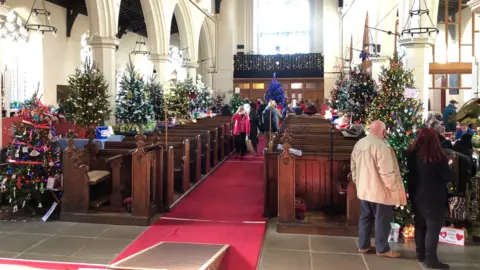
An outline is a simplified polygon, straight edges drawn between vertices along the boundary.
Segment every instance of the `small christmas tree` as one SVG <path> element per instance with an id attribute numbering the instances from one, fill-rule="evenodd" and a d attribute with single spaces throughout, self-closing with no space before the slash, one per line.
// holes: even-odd
<path id="1" fill-rule="evenodd" d="M 284 104 L 285 99 L 283 89 L 282 91 L 281 85 L 276 79 L 276 75 L 275 72 L 272 80 L 265 95 L 265 102 L 268 104 L 269 101 L 273 100 L 275 101 L 277 105 L 279 105 L 283 106 Z"/>
<path id="2" fill-rule="evenodd" d="M 330 95 L 329 104 L 332 109 L 339 111 L 340 115 L 346 112 L 346 110 L 348 99 L 346 87 L 347 83 L 347 79 L 340 79 L 336 81 L 336 82 L 333 89 L 330 91 Z"/>
<path id="3" fill-rule="evenodd" d="M 14 212 L 32 202 L 39 208 L 43 208 L 44 199 L 43 195 L 48 183 L 49 188 L 58 188 L 61 173 L 60 150 L 53 125 L 53 121 L 57 120 L 40 101 L 35 94 L 33 98 L 21 106 L 23 121 L 18 123 L 14 123 L 11 128 L 11 133 L 13 141 L 6 146 L 7 165 L 3 167 L 2 174 L 2 180 L 0 184 L 0 189 L 14 208 Z"/>
<path id="4" fill-rule="evenodd" d="M 211 89 L 207 86 L 199 79 L 197 82 L 197 94 L 198 92 L 196 103 L 196 109 L 203 110 L 207 110 L 211 108 L 214 104 L 214 101 L 211 95 Z"/>
<path id="5" fill-rule="evenodd" d="M 164 93 L 162 85 L 159 83 L 155 82 L 155 77 L 151 77 L 153 78 L 150 78 L 146 85 L 146 90 L 150 97 L 150 103 L 152 107 L 154 116 L 154 118 L 157 122 L 162 121 L 163 121 L 165 117 L 164 110 L 164 104 L 165 106 L 164 97 Z"/>
<path id="6" fill-rule="evenodd" d="M 404 69 L 398 55 L 394 55 L 394 59 L 390 59 L 390 66 L 388 69 L 383 67 L 379 78 L 381 90 L 376 98 L 372 103 L 368 118 L 367 125 L 376 120 L 381 120 L 386 124 L 387 130 L 387 140 L 391 147 L 395 150 L 406 191 L 408 194 L 408 185 L 406 177 L 408 172 L 407 165 L 406 151 L 416 136 L 416 134 L 422 127 L 422 107 L 419 99 L 404 98 L 404 92 L 405 88 L 414 88 L 414 83 L 412 71 Z M 402 207 L 395 210 L 395 221 L 401 225 L 409 224 L 413 223 L 413 217 L 410 207 Z"/>
<path id="7" fill-rule="evenodd" d="M 351 73 L 349 78 L 347 81 L 347 101 L 346 105 L 345 112 L 352 117 L 352 121 L 356 123 L 366 123 L 368 114 L 368 109 L 370 109 L 370 106 L 377 94 L 375 81 L 372 79 L 370 75 L 365 72 L 361 71 L 355 71 Z"/>
<path id="8" fill-rule="evenodd" d="M 149 98 L 149 93 L 145 91 L 145 84 L 143 79 L 135 68 L 131 60 L 130 60 L 120 83 L 120 90 L 117 96 L 115 115 L 119 124 L 128 126 L 132 130 L 138 127 L 145 128 L 153 119 L 153 112 L 151 104 L 148 102 Z"/>
<path id="9" fill-rule="evenodd" d="M 99 71 L 97 65 L 89 61 L 86 61 L 81 68 L 77 68 L 74 74 L 68 78 L 68 98 L 63 105 L 66 110 L 66 118 L 74 124 L 83 127 L 87 127 L 99 125 L 103 125 L 104 121 L 107 120 L 111 113 L 108 91 L 108 85 L 104 78 L 103 73 Z"/>
<path id="10" fill-rule="evenodd" d="M 194 88 L 193 82 L 190 78 L 183 82 L 181 82 L 175 79 L 172 79 L 169 84 L 169 87 L 165 94 L 165 101 L 167 108 L 168 117 L 186 118 L 190 110 L 191 103 L 190 94 L 192 92 L 192 88 Z"/>
<path id="11" fill-rule="evenodd" d="M 230 99 L 230 104 L 232 111 L 232 113 L 236 113 L 239 107 L 244 105 L 244 101 L 240 95 L 241 94 L 235 93 L 233 93 Z"/>

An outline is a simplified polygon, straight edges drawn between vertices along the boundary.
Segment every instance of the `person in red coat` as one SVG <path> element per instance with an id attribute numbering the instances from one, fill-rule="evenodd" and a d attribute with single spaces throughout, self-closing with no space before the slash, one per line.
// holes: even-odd
<path id="1" fill-rule="evenodd" d="M 236 150 L 236 154 L 243 157 L 247 151 L 246 141 L 247 139 L 247 134 L 250 134 L 250 122 L 249 117 L 242 105 L 237 111 L 233 117 L 234 124 L 234 128 L 233 132 Z"/>

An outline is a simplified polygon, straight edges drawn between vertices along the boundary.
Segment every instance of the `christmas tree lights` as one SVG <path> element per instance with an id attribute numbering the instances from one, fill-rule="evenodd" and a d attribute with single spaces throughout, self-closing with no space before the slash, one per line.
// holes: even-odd
<path id="1" fill-rule="evenodd" d="M 265 102 L 268 104 L 269 101 L 273 100 L 275 101 L 277 105 L 279 105 L 283 106 L 285 101 L 284 93 L 281 87 L 281 84 L 277 81 L 275 72 L 273 78 L 270 83 L 264 98 L 265 98 Z"/>
<path id="2" fill-rule="evenodd" d="M 376 98 L 372 103 L 368 118 L 367 125 L 376 120 L 381 120 L 386 124 L 387 130 L 387 141 L 394 150 L 396 154 L 408 198 L 408 183 L 406 177 L 408 172 L 406 151 L 415 138 L 417 133 L 423 126 L 422 115 L 422 105 L 419 99 L 404 98 L 404 92 L 405 88 L 415 88 L 412 71 L 404 69 L 398 55 L 391 59 L 389 68 L 383 67 L 379 79 L 381 90 Z M 407 225 L 413 223 L 413 215 L 411 211 L 410 204 L 406 207 L 400 207 L 395 210 L 395 221 L 401 225 Z"/>
<path id="3" fill-rule="evenodd" d="M 86 61 L 81 68 L 77 68 L 74 74 L 68 78 L 68 98 L 65 102 L 66 116 L 67 120 L 71 121 L 75 125 L 88 128 L 92 126 L 103 125 L 104 121 L 107 120 L 112 112 L 110 108 L 108 90 L 108 85 L 102 73 L 98 69 L 97 65 L 89 61 Z"/>

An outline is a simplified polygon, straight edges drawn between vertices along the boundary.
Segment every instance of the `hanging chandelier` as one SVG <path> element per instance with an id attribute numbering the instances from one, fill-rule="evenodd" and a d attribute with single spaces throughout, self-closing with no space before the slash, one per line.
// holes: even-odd
<path id="1" fill-rule="evenodd" d="M 136 42 L 133 51 L 130 53 L 133 55 L 149 55 L 150 53 L 146 45 L 146 39 L 142 36 L 139 35 Z"/>
<path id="2" fill-rule="evenodd" d="M 39 0 L 40 4 L 38 4 L 39 7 L 36 6 L 38 0 L 34 0 L 31 11 L 24 27 L 28 30 L 37 31 L 43 33 L 50 32 L 56 35 L 57 31 L 57 27 L 51 26 L 49 21 L 51 13 L 47 10 L 45 4 L 45 0 Z M 32 17 L 36 17 L 38 22 L 34 22 Z"/>
<path id="3" fill-rule="evenodd" d="M 16 41 L 20 39 L 24 40 L 28 40 L 28 32 L 24 26 L 22 19 L 14 10 L 10 10 L 6 16 L 0 16 L 0 38 L 4 39 L 5 38 L 9 37 Z"/>
<path id="4" fill-rule="evenodd" d="M 434 33 L 439 33 L 439 29 L 433 26 L 435 26 L 429 14 L 429 10 L 425 0 L 423 0 L 424 8 L 422 10 L 422 0 L 418 0 L 414 0 L 411 10 L 409 12 L 409 16 L 405 24 L 404 29 L 401 34 L 403 38 L 404 35 L 411 35 L 412 38 L 416 35 L 421 35 L 428 34 L 429 36 Z M 406 28 L 411 19 L 412 21 L 415 15 L 418 20 L 418 27 Z M 427 16 L 430 22 L 430 26 L 422 26 L 422 17 Z M 417 1 L 418 1 L 418 9 L 414 9 L 415 5 Z"/>

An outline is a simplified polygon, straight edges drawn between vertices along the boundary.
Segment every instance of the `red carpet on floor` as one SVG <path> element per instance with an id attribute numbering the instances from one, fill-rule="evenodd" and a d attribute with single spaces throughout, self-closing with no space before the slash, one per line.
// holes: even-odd
<path id="1" fill-rule="evenodd" d="M 161 218 L 114 260 L 117 261 L 122 259 L 142 250 L 164 241 L 175 242 L 200 243 L 221 244 L 227 244 L 231 246 L 224 257 L 220 270 L 252 270 L 256 269 L 260 248 L 262 243 L 266 225 L 262 223 L 258 224 L 206 222 L 162 219 Z"/>
<path id="2" fill-rule="evenodd" d="M 175 242 L 225 244 L 231 245 L 221 265 L 221 270 L 255 270 L 257 265 L 266 225 L 265 218 L 262 217 L 264 202 L 263 156 L 248 155 L 242 159 L 232 157 L 223 164 L 170 212 L 158 220 L 113 261 L 115 262 L 142 250 L 164 241 Z M 261 154 L 265 146 L 264 138 L 260 136 L 258 149 Z"/>

